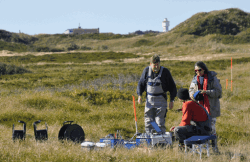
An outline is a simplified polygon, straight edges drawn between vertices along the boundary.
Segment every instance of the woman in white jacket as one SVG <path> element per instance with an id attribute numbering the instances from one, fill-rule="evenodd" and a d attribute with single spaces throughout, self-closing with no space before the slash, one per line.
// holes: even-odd
<path id="1" fill-rule="evenodd" d="M 206 65 L 206 64 L 201 61 L 199 61 L 195 63 L 195 76 L 194 76 L 189 89 L 191 99 L 193 95 L 196 91 L 200 90 L 199 98 L 198 99 L 200 104 L 208 111 L 212 118 L 212 134 L 216 135 L 216 131 L 215 127 L 216 121 L 216 117 L 220 117 L 220 103 L 219 99 L 221 98 L 222 94 L 222 89 L 220 84 L 220 80 L 216 77 L 217 73 L 213 71 L 209 71 Z M 218 145 L 214 143 L 217 141 L 213 141 L 213 146 L 217 146 Z M 218 147 L 214 148 L 215 151 L 218 151 Z"/>

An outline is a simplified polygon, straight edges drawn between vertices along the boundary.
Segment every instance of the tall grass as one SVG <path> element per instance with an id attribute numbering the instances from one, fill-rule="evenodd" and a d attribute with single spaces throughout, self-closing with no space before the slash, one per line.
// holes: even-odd
<path id="1" fill-rule="evenodd" d="M 0 146 L 1 150 L 0 157 L 1 161 L 200 161 L 199 156 L 188 154 L 179 151 L 175 142 L 172 149 L 161 149 L 137 148 L 129 150 L 123 148 L 96 150 L 89 152 L 81 148 L 79 144 L 75 144 L 69 141 L 62 143 L 58 141 L 58 134 L 63 122 L 72 120 L 83 128 L 85 133 L 86 141 L 91 141 L 98 142 L 100 138 L 120 130 L 123 138 L 127 139 L 132 137 L 135 132 L 134 116 L 132 99 L 132 95 L 136 96 L 136 87 L 143 68 L 150 63 L 146 62 L 127 63 L 112 57 L 110 59 L 111 63 L 92 64 L 91 59 L 95 56 L 94 52 L 88 61 L 88 64 L 81 63 L 73 57 L 70 64 L 60 61 L 68 59 L 68 55 L 51 55 L 52 60 L 47 60 L 46 64 L 38 63 L 49 56 L 41 56 L 36 58 L 32 56 L 6 57 L 0 58 L 6 65 L 13 64 L 20 66 L 31 73 L 16 74 L 10 75 L 1 75 L 0 85 L 1 89 L 0 108 L 1 112 L 0 117 L 0 137 L 1 141 Z M 222 114 L 217 121 L 217 130 L 219 147 L 221 154 L 217 155 L 213 154 L 209 157 L 203 156 L 204 161 L 227 161 L 231 160 L 240 161 L 246 161 L 250 159 L 248 154 L 249 146 L 249 137 L 250 133 L 248 128 L 250 112 L 249 103 L 249 89 L 245 86 L 249 84 L 249 74 L 247 71 L 250 65 L 250 57 L 234 59 L 234 74 L 233 91 L 231 92 L 230 87 L 226 89 L 226 79 L 230 79 L 230 58 L 207 61 L 205 61 L 209 69 L 217 72 L 223 88 L 223 96 L 221 100 L 221 108 Z M 169 69 L 176 83 L 178 89 L 182 87 L 188 88 L 194 74 L 193 70 L 195 61 L 182 61 L 173 60 L 169 61 L 162 61 L 161 64 Z M 36 142 L 33 129 L 33 122 L 39 120 L 48 124 L 48 133 L 49 137 L 48 141 L 42 142 Z M 181 119 L 181 113 L 176 111 L 182 104 L 176 99 L 174 109 L 168 111 L 166 121 L 166 127 L 168 129 L 179 124 Z M 22 125 L 16 121 L 21 120 L 27 122 L 27 137 L 25 141 L 21 141 L 13 142 L 11 138 L 12 134 L 12 125 L 15 124 L 15 129 L 22 129 Z M 144 111 L 144 105 L 135 104 L 137 108 L 138 128 L 140 132 L 144 132 L 144 123 L 143 119 Z M 109 58 L 109 53 L 103 53 L 104 59 Z M 37 60 L 32 63 L 26 60 Z M 38 127 L 45 127 L 42 123 Z M 99 57 L 98 61 L 104 60 Z M 132 58 L 137 56 L 131 55 Z M 145 102 L 145 95 L 143 99 Z"/>

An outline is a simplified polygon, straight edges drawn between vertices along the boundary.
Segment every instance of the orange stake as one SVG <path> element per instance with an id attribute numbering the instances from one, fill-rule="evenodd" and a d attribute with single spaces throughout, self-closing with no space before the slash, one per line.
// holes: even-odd
<path id="1" fill-rule="evenodd" d="M 132 95 L 133 99 L 133 103 L 134 111 L 135 121 L 136 129 L 136 133 L 138 133 L 137 122 L 136 112 L 135 101 L 135 97 L 133 96 Z"/>
<path id="2" fill-rule="evenodd" d="M 226 79 L 226 90 L 228 86 L 228 79 Z"/>
<path id="3" fill-rule="evenodd" d="M 233 84 L 232 83 L 233 83 L 232 74 L 232 56 L 231 58 L 231 92 L 233 88 Z"/>

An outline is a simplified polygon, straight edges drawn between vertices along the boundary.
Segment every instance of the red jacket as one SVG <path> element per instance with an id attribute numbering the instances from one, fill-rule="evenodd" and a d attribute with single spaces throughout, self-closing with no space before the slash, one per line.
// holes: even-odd
<path id="1" fill-rule="evenodd" d="M 182 111 L 183 115 L 182 116 L 182 120 L 180 124 L 178 125 L 181 126 L 191 125 L 190 123 L 191 119 L 193 121 L 199 122 L 208 120 L 207 114 L 206 113 L 203 108 L 198 105 L 198 104 L 193 101 L 190 100 L 190 101 L 183 102 Z"/>

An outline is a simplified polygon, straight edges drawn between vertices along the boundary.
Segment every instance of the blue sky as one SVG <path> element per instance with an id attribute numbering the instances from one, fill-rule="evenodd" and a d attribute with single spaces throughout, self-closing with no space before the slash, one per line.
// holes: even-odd
<path id="1" fill-rule="evenodd" d="M 21 32 L 31 35 L 43 33 L 48 34 L 53 34 L 62 33 L 68 29 L 77 28 L 79 25 L 83 28 L 99 28 L 101 33 L 111 32 L 117 34 L 127 34 L 138 30 L 145 31 L 147 30 L 162 31 L 162 22 L 166 17 L 170 22 L 169 30 L 173 28 L 193 15 L 199 12 L 209 12 L 215 10 L 221 10 L 229 8 L 238 8 L 246 12 L 250 13 L 250 0 L 123 0 L 125 1 L 117 0 L 40 0 L 0 0 L 0 29 L 16 33 Z"/>

